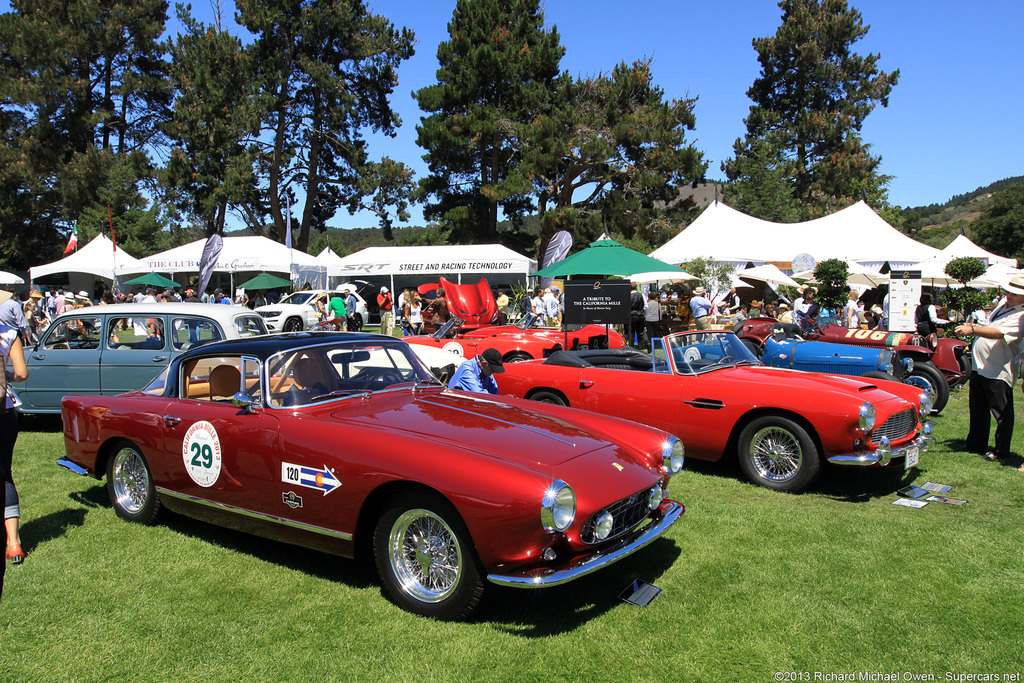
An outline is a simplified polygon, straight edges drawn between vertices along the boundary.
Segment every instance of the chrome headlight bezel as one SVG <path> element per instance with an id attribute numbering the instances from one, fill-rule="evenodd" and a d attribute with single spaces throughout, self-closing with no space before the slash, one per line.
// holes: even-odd
<path id="1" fill-rule="evenodd" d="M 614 529 L 614 517 L 609 511 L 605 510 L 600 516 L 594 526 L 594 536 L 598 541 L 602 541 L 606 540 Z"/>
<path id="2" fill-rule="evenodd" d="M 889 350 L 884 350 L 880 353 L 877 370 L 890 374 L 893 374 L 893 353 Z"/>
<path id="3" fill-rule="evenodd" d="M 576 510 L 576 496 L 574 490 L 565 482 L 559 479 L 552 482 L 544 493 L 541 504 L 541 522 L 544 529 L 548 531 L 565 531 L 574 521 Z"/>
<path id="4" fill-rule="evenodd" d="M 685 463 L 685 449 L 683 443 L 678 437 L 671 436 L 662 444 L 662 466 L 665 473 L 669 475 L 675 475 L 682 471 Z"/>
<path id="5" fill-rule="evenodd" d="M 923 389 L 919 398 L 920 414 L 921 416 L 929 415 L 935 404 L 935 394 L 929 389 Z"/>
<path id="6" fill-rule="evenodd" d="M 865 402 L 860 406 L 858 414 L 859 424 L 859 429 L 866 434 L 871 432 L 876 422 L 876 412 L 872 403 Z"/>

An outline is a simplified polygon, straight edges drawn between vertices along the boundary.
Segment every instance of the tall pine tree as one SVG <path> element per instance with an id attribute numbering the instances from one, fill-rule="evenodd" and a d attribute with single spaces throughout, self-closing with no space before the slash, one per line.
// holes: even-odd
<path id="1" fill-rule="evenodd" d="M 753 40 L 762 72 L 747 93 L 754 103 L 746 120 L 747 135 L 734 144 L 735 157 L 722 165 L 730 180 L 737 183 L 732 192 L 743 195 L 737 204 L 771 215 L 755 196 L 767 189 L 791 206 L 777 208 L 778 215 L 788 215 L 792 210 L 802 219 L 832 212 L 859 199 L 864 192 L 874 204 L 885 204 L 887 177 L 878 173 L 880 158 L 871 155 L 860 134 L 865 117 L 879 104 L 886 107 L 891 89 L 898 82 L 899 72 L 886 73 L 878 71 L 879 54 L 860 56 L 851 47 L 869 31 L 860 14 L 844 0 L 781 0 L 782 23 L 775 35 Z M 790 185 L 789 199 L 777 190 L 780 176 Z"/>

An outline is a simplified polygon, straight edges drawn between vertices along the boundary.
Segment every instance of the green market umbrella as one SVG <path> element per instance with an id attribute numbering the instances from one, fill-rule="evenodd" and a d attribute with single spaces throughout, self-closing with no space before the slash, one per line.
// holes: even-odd
<path id="1" fill-rule="evenodd" d="M 127 281 L 123 284 L 130 285 L 145 285 L 157 287 L 180 287 L 180 285 L 172 280 L 157 273 L 147 273 L 143 275 Z"/>
<path id="2" fill-rule="evenodd" d="M 266 273 L 262 273 L 247 282 L 237 285 L 237 288 L 248 290 L 265 290 L 289 287 L 292 285 L 291 281 L 272 275 Z"/>
<path id="3" fill-rule="evenodd" d="M 613 240 L 599 240 L 590 244 L 587 248 L 536 272 L 532 276 L 541 277 L 565 277 L 575 275 L 610 276 L 628 277 L 634 274 L 655 271 L 677 273 L 684 279 L 688 274 L 684 271 L 660 260 L 623 246 Z"/>

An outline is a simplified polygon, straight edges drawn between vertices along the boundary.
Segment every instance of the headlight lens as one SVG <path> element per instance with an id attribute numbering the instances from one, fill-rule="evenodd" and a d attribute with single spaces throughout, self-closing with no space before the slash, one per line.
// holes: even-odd
<path id="1" fill-rule="evenodd" d="M 576 510 L 576 497 L 572 488 L 562 480 L 556 480 L 550 484 L 543 496 L 541 511 L 541 519 L 544 529 L 550 531 L 563 531 L 571 525 L 574 519 Z"/>
<path id="2" fill-rule="evenodd" d="M 594 527 L 594 535 L 599 540 L 603 540 L 607 538 L 613 529 L 614 523 L 614 517 L 610 512 L 606 511 L 602 513 Z"/>
<path id="3" fill-rule="evenodd" d="M 875 407 L 869 402 L 864 402 L 859 409 L 859 424 L 860 430 L 866 433 L 871 431 L 875 425 L 876 417 Z"/>
<path id="4" fill-rule="evenodd" d="M 663 445 L 663 449 L 662 453 L 663 459 L 663 466 L 669 475 L 674 475 L 682 471 L 684 464 L 684 446 L 679 438 L 672 436 Z"/>
<path id="5" fill-rule="evenodd" d="M 905 373 L 907 374 L 911 373 L 914 369 L 914 360 L 911 358 L 903 358 L 903 365 Z"/>
<path id="6" fill-rule="evenodd" d="M 930 389 L 923 389 L 919 400 L 921 408 L 921 415 L 928 415 L 930 414 L 935 402 L 935 396 Z"/>
<path id="7" fill-rule="evenodd" d="M 649 491 L 648 504 L 651 510 L 656 510 L 664 498 L 664 491 L 660 484 L 656 485 Z"/>
<path id="8" fill-rule="evenodd" d="M 879 356 L 878 370 L 885 372 L 889 374 L 893 374 L 892 352 L 888 350 L 884 350 Z"/>

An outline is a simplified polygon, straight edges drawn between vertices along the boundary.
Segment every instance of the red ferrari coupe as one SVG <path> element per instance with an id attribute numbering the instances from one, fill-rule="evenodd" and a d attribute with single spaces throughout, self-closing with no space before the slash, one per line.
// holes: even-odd
<path id="1" fill-rule="evenodd" d="M 932 423 L 924 420 L 934 399 L 932 392 L 900 383 L 765 367 L 734 334 L 723 332 L 687 332 L 656 339 L 653 356 L 630 349 L 558 352 L 545 359 L 506 366 L 506 373 L 496 376 L 502 393 L 549 403 L 571 406 L 652 425 L 679 436 L 685 444 L 687 456 L 710 461 L 737 454 L 741 468 L 753 483 L 790 493 L 805 490 L 818 475 L 824 463 L 859 466 L 916 466 L 920 453 L 929 447 Z"/>
<path id="2" fill-rule="evenodd" d="M 505 398 L 451 391 L 438 384 L 404 342 L 377 334 L 285 333 L 205 345 L 183 353 L 145 389 L 118 396 L 67 396 L 62 405 L 66 457 L 58 462 L 74 472 L 105 478 L 115 513 L 129 521 L 151 525 L 164 508 L 251 533 L 352 558 L 360 548 L 375 559 L 385 591 L 401 608 L 440 619 L 460 619 L 473 612 L 489 584 L 531 588 L 563 584 L 613 563 L 657 539 L 683 512 L 683 506 L 665 495 L 671 476 L 683 468 L 681 441 L 663 431 L 617 419 Z"/>

